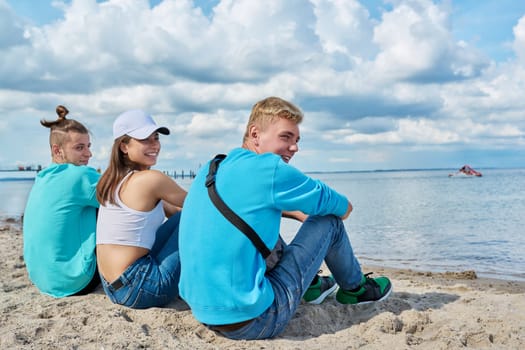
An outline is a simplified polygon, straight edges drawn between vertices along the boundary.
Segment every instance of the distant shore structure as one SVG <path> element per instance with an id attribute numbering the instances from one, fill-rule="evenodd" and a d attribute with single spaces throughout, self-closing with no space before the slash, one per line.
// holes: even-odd
<path id="1" fill-rule="evenodd" d="M 42 166 L 40 165 L 35 166 L 31 165 L 26 166 L 22 165 L 18 165 L 17 168 L 18 171 L 35 171 L 40 172 L 38 171 L 42 170 Z"/>
<path id="2" fill-rule="evenodd" d="M 175 179 L 179 178 L 182 179 L 186 178 L 191 179 L 195 178 L 196 172 L 192 170 L 187 171 L 183 170 L 178 171 L 174 170 L 172 171 L 162 171 L 167 175 Z M 34 171 L 38 172 L 43 169 L 42 165 L 35 165 L 37 166 L 31 165 L 26 166 L 24 165 L 18 165 L 16 169 L 8 169 L 0 170 L 5 172 L 20 171 Z M 98 172 L 102 172 L 100 167 L 96 169 Z"/>
<path id="3" fill-rule="evenodd" d="M 183 170 L 179 171 L 181 172 L 173 171 L 174 172 L 164 171 L 165 174 L 175 179 L 180 178 L 182 179 L 187 178 L 191 179 L 195 178 L 196 174 L 193 170 L 188 170 L 190 171 L 186 172 Z"/>

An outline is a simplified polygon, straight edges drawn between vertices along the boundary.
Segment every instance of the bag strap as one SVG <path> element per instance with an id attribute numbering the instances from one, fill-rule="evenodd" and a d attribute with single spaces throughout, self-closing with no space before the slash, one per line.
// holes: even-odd
<path id="1" fill-rule="evenodd" d="M 262 255 L 266 259 L 271 254 L 271 250 L 266 245 L 259 236 L 252 228 L 249 224 L 248 224 L 227 206 L 217 193 L 215 183 L 217 170 L 220 163 L 227 155 L 222 154 L 218 154 L 210 163 L 208 175 L 207 175 L 205 184 L 207 188 L 210 199 L 220 212 L 237 228 L 246 235 Z"/>

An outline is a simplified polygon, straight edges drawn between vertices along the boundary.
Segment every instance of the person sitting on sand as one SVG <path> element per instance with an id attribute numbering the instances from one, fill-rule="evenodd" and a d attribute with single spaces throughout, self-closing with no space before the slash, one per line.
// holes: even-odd
<path id="1" fill-rule="evenodd" d="M 163 306 L 177 297 L 180 268 L 178 246 L 178 231 L 180 211 L 187 193 L 173 179 L 161 172 L 149 169 L 156 164 L 160 149 L 159 133 L 167 135 L 171 132 L 165 127 L 157 126 L 152 117 L 141 110 L 131 110 L 121 114 L 113 123 L 113 134 L 114 142 L 111 153 L 109 166 L 102 176 L 97 188 L 97 197 L 101 205 L 97 225 L 97 260 L 104 290 L 112 302 L 137 309 Z"/>
<path id="2" fill-rule="evenodd" d="M 231 339 L 261 339 L 274 337 L 281 333 L 294 315 L 302 297 L 307 293 L 321 303 L 339 285 L 335 300 L 343 304 L 357 304 L 383 300 L 389 295 L 392 289 L 390 280 L 385 277 L 372 278 L 364 274 L 354 254 L 343 221 L 351 214 L 352 206 L 348 199 L 320 181 L 309 177 L 288 163 L 297 151 L 300 136 L 298 124 L 302 121 L 303 114 L 294 104 L 276 97 L 269 97 L 254 105 L 247 125 L 242 147 L 231 150 L 227 156 L 213 159 L 198 173 L 189 190 L 181 216 L 179 245 L 181 262 L 180 295 L 189 305 L 195 318 L 213 330 Z M 268 269 L 263 254 L 274 248 L 279 238 L 279 227 L 283 211 L 298 211 L 309 215 L 290 244 L 284 246 L 281 258 L 272 269 Z M 214 195 L 214 191 L 231 210 L 238 215 L 262 242 L 254 243 L 225 217 L 214 203 L 220 203 Z M 333 276 L 315 277 L 324 259 Z"/>
<path id="3" fill-rule="evenodd" d="M 52 163 L 37 174 L 26 204 L 23 221 L 23 254 L 30 280 L 42 293 L 58 298 L 73 295 L 81 295 L 89 293 L 99 285 L 100 281 L 96 266 L 95 247 L 96 214 L 99 204 L 95 195 L 97 183 L 100 177 L 96 170 L 87 165 L 92 155 L 90 150 L 91 144 L 88 129 L 78 121 L 65 118 L 69 111 L 63 106 L 59 106 L 55 109 L 59 119 L 55 121 L 40 120 L 43 126 L 50 129 L 50 143 Z"/>

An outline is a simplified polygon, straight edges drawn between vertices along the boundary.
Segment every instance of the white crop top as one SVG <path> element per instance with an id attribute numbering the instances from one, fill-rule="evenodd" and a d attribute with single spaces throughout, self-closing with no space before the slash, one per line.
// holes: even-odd
<path id="1" fill-rule="evenodd" d="M 115 197 L 116 205 L 107 202 L 105 205 L 100 205 L 97 221 L 96 238 L 96 244 L 111 244 L 135 246 L 151 249 L 155 241 L 156 232 L 165 219 L 165 215 L 161 199 L 155 208 L 148 212 L 138 211 L 128 207 L 122 202 L 118 194 L 122 183 L 134 172 L 130 172 L 123 179 L 116 188 Z"/>

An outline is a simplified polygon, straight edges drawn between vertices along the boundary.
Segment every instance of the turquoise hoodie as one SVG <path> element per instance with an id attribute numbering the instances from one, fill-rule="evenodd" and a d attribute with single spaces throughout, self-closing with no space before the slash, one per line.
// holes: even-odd
<path id="1" fill-rule="evenodd" d="M 274 299 L 271 283 L 265 276 L 266 266 L 263 258 L 248 238 L 231 224 L 215 207 L 209 198 L 205 184 L 205 179 L 208 172 L 209 162 L 201 170 L 193 181 L 183 207 L 179 232 L 179 244 L 181 264 L 180 295 L 189 305 L 196 319 L 203 323 L 212 325 L 229 324 L 251 319 L 261 314 L 270 306 Z M 216 180 L 217 191 L 227 205 L 250 225 L 259 235 L 268 247 L 273 248 L 278 238 L 282 211 L 299 210 L 310 215 L 345 215 L 348 205 L 347 199 L 320 181 L 310 178 L 272 153 L 258 155 L 246 149 L 238 148 L 231 151 L 219 167 Z"/>

